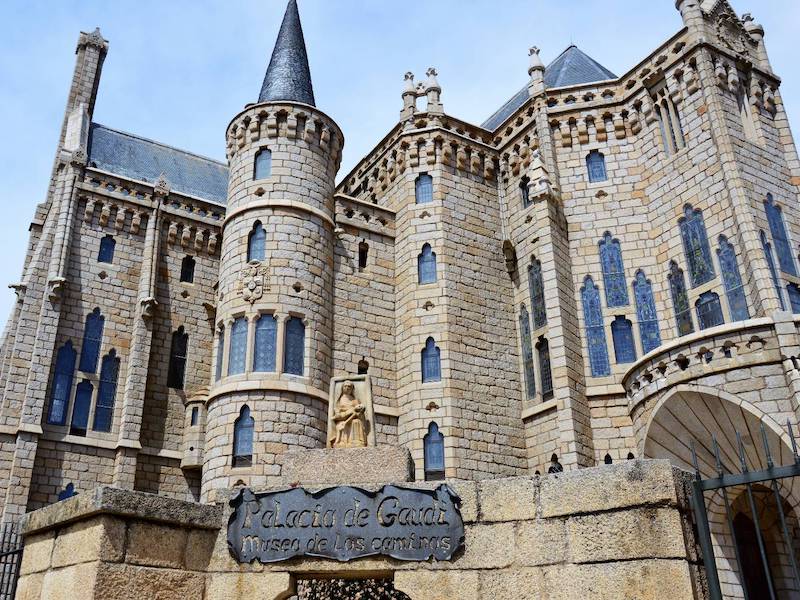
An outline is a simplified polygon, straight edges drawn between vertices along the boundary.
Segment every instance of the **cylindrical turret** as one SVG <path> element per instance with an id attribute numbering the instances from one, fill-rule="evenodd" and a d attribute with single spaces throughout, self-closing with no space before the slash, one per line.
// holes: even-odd
<path id="1" fill-rule="evenodd" d="M 214 491 L 242 482 L 255 487 L 278 482 L 284 453 L 290 449 L 325 447 L 327 412 L 327 391 L 331 373 L 332 349 L 334 225 L 333 193 L 344 136 L 334 121 L 315 107 L 295 0 L 290 2 L 259 100 L 234 117 L 227 130 L 229 185 L 221 254 L 216 325 L 216 370 L 208 400 L 202 490 L 204 500 L 214 500 Z M 292 64 L 299 53 L 285 53 L 287 45 L 295 49 L 302 43 L 301 65 Z"/>

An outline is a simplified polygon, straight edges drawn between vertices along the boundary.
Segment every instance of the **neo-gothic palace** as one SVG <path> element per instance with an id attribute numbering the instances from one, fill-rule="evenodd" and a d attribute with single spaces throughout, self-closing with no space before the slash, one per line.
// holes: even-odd
<path id="1" fill-rule="evenodd" d="M 0 356 L 0 502 L 4 521 L 103 484 L 207 503 L 238 482 L 261 488 L 278 482 L 287 450 L 325 447 L 330 379 L 339 375 L 367 374 L 373 388 L 376 444 L 406 446 L 415 460 L 417 479 L 481 479 L 569 470 L 638 458 L 669 458 L 677 465 L 690 466 L 689 440 L 717 438 L 724 449 L 734 449 L 734 428 L 758 438 L 761 423 L 775 447 L 790 452 L 784 425 L 800 414 L 800 163 L 764 42 L 764 31 L 749 15 L 737 16 L 725 0 L 677 0 L 684 27 L 619 76 L 571 45 L 546 67 L 532 48 L 528 83 L 482 124 L 470 124 L 446 113 L 434 68 L 419 81 L 406 73 L 398 124 L 336 185 L 344 136 L 334 120 L 316 106 L 296 1 L 291 0 L 259 95 L 229 122 L 224 164 L 98 123 L 92 119 L 109 44 L 97 31 L 82 34 L 47 198 L 35 209 L 16 305 L 5 329 Z M 709 444 L 698 444 L 702 470 L 714 470 Z M 787 488 L 787 502 L 796 507 L 800 496 Z"/>

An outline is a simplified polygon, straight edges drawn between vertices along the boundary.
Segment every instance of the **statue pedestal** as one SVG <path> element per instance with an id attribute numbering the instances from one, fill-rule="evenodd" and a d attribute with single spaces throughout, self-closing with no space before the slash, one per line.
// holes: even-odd
<path id="1" fill-rule="evenodd" d="M 379 446 L 375 447 L 337 449 L 333 448 L 293 451 L 286 453 L 282 473 L 282 478 L 285 485 L 298 484 L 302 486 L 319 485 L 345 485 L 397 483 L 414 481 L 414 466 L 408 449 L 396 446 Z"/>

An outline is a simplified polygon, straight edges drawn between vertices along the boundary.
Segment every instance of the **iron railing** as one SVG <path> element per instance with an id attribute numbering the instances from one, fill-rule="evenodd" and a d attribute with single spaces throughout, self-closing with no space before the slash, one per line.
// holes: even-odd
<path id="1" fill-rule="evenodd" d="M 16 523 L 8 522 L 0 525 L 0 600 L 13 600 L 15 596 L 19 575 L 23 546 L 22 538 Z"/>
<path id="2" fill-rule="evenodd" d="M 726 473 L 720 455 L 720 448 L 715 435 L 711 437 L 717 477 L 706 479 L 701 478 L 699 462 L 694 442 L 690 443 L 695 471 L 692 497 L 703 561 L 706 569 L 710 600 L 723 600 L 717 565 L 713 547 L 704 492 L 720 490 L 724 506 L 727 525 L 733 542 L 734 555 L 739 570 L 741 585 L 745 600 L 762 600 L 749 590 L 745 578 L 745 571 L 734 525 L 734 517 L 728 492 L 731 487 L 744 486 L 748 505 L 751 513 L 762 568 L 769 594 L 769 600 L 778 600 L 769 562 L 768 553 L 753 492 L 753 484 L 767 484 L 773 491 L 782 538 L 788 552 L 795 589 L 800 592 L 800 574 L 792 536 L 789 530 L 778 481 L 782 479 L 800 476 L 800 457 L 792 424 L 787 419 L 787 429 L 791 443 L 794 459 L 794 464 L 775 466 L 764 423 L 760 424 L 761 434 L 767 468 L 760 470 L 749 470 L 741 434 L 736 430 L 736 441 L 738 448 L 739 473 Z"/>

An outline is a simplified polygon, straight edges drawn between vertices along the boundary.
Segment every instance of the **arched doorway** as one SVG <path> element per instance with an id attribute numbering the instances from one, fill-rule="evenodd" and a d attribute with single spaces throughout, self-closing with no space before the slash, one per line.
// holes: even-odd
<path id="1" fill-rule="evenodd" d="M 777 465 L 792 465 L 796 461 L 789 437 L 770 416 L 762 414 L 757 408 L 721 391 L 686 386 L 673 389 L 655 405 L 641 441 L 644 457 L 669 459 L 676 467 L 695 473 L 692 451 L 694 445 L 701 480 L 717 479 L 720 471 L 727 474 L 741 474 L 743 461 L 747 472 L 759 472 L 768 468 L 769 458 Z M 717 571 L 726 598 L 770 599 L 770 585 L 779 600 L 800 598 L 800 583 L 794 573 L 790 557 L 800 564 L 798 516 L 798 500 L 800 496 L 800 477 L 777 479 L 778 495 L 786 527 L 784 535 L 775 492 L 770 481 L 752 485 L 752 504 L 745 485 L 735 485 L 705 492 L 706 512 Z M 756 533 L 756 523 L 761 534 L 761 544 Z M 764 437 L 769 449 L 770 458 L 765 450 Z M 761 545 L 767 560 L 765 569 Z"/>

